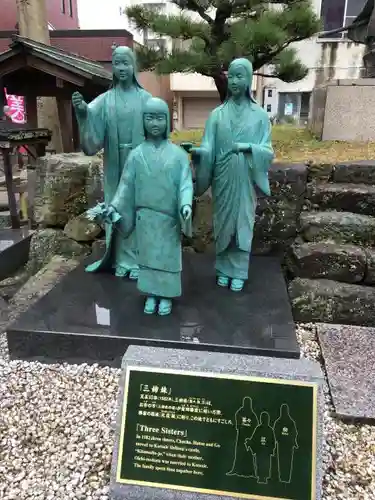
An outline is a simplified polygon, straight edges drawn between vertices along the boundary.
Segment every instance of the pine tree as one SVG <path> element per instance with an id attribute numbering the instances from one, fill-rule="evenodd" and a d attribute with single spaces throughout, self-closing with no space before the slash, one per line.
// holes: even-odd
<path id="1" fill-rule="evenodd" d="M 226 71 L 231 60 L 237 57 L 246 57 L 251 60 L 255 71 L 267 66 L 269 76 L 275 76 L 286 82 L 298 81 L 306 76 L 308 68 L 298 59 L 296 49 L 289 44 L 308 38 L 320 30 L 320 22 L 312 8 L 310 0 L 190 0 L 171 0 L 178 8 L 178 15 L 166 15 L 141 5 L 132 6 L 126 9 L 127 16 L 137 29 L 152 32 L 161 37 L 169 37 L 173 40 L 184 42 L 178 47 L 177 43 L 170 53 L 163 49 L 142 46 L 137 51 L 138 60 L 142 70 L 155 70 L 161 74 L 169 74 L 175 72 L 195 72 L 213 78 L 222 101 L 225 99 L 227 88 Z"/>

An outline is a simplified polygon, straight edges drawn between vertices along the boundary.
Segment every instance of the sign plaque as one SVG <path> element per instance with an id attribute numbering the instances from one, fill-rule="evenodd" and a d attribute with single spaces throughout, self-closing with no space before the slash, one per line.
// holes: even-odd
<path id="1" fill-rule="evenodd" d="M 128 366 L 126 370 L 125 385 L 116 479 L 119 484 L 136 485 L 241 498 L 277 500 L 316 500 L 316 446 L 318 385 L 311 382 L 182 371 Z"/>

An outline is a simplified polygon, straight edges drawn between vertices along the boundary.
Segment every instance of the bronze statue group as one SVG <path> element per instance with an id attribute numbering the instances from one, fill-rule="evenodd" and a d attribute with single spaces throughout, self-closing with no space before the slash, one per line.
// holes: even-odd
<path id="1" fill-rule="evenodd" d="M 138 82 L 134 53 L 128 47 L 116 47 L 113 52 L 113 85 L 109 90 L 87 105 L 80 93 L 74 93 L 72 99 L 79 127 L 82 151 L 91 156 L 104 148 L 104 201 L 89 211 L 88 216 L 97 219 L 106 226 L 106 251 L 102 259 L 87 267 L 87 272 L 113 271 L 117 277 L 137 281 L 138 289 L 145 297 L 144 313 L 149 314 L 169 315 L 172 310 L 172 300 L 182 294 L 181 283 L 182 261 L 181 232 L 188 236 L 192 234 L 192 213 L 193 195 L 200 196 L 211 187 L 213 203 L 213 222 L 216 256 L 215 264 L 217 285 L 240 293 L 248 277 L 248 273 L 257 200 L 256 187 L 266 195 L 270 194 L 268 171 L 273 158 L 271 139 L 271 125 L 267 114 L 251 97 L 252 65 L 246 58 L 235 59 L 228 68 L 228 96 L 225 102 L 212 111 L 207 121 L 201 145 L 194 148 L 192 144 L 175 145 L 169 140 L 170 120 L 168 105 L 162 100 L 151 96 Z M 188 153 L 190 153 L 196 176 L 195 194 L 193 189 L 192 170 Z"/>

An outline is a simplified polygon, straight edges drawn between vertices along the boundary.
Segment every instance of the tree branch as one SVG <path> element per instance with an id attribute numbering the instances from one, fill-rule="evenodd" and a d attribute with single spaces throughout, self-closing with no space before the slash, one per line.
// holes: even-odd
<path id="1" fill-rule="evenodd" d="M 231 2 L 226 1 L 221 3 L 218 7 L 216 13 L 214 23 L 212 27 L 212 35 L 217 43 L 221 39 L 225 33 L 225 24 L 227 19 L 231 17 L 233 7 Z"/>
<path id="2" fill-rule="evenodd" d="M 268 52 L 261 57 L 256 59 L 256 68 L 260 68 L 266 64 L 271 60 L 278 55 L 292 43 L 293 43 L 304 40 L 306 38 L 302 37 L 294 37 L 275 49 Z"/>
<path id="3" fill-rule="evenodd" d="M 138 29 L 143 29 L 147 28 L 161 36 L 166 36 L 175 39 L 190 40 L 197 37 L 207 43 L 209 39 L 208 26 L 202 22 L 194 22 L 182 13 L 178 15 L 171 15 L 159 14 L 143 6 L 137 5 L 126 8 L 126 13 L 129 19 L 130 20 L 136 23 Z"/>
<path id="4" fill-rule="evenodd" d="M 172 4 L 173 3 L 178 6 L 181 10 L 187 9 L 198 13 L 202 19 L 210 25 L 212 25 L 214 21 L 205 11 L 206 10 L 198 1 L 194 0 L 172 0 Z"/>

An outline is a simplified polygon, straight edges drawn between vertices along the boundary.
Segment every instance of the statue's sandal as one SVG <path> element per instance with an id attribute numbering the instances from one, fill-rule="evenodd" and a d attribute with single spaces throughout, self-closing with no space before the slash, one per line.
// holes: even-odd
<path id="1" fill-rule="evenodd" d="M 156 311 L 157 303 L 156 298 L 152 297 L 148 297 L 145 304 L 144 311 L 145 314 L 154 314 Z"/>

